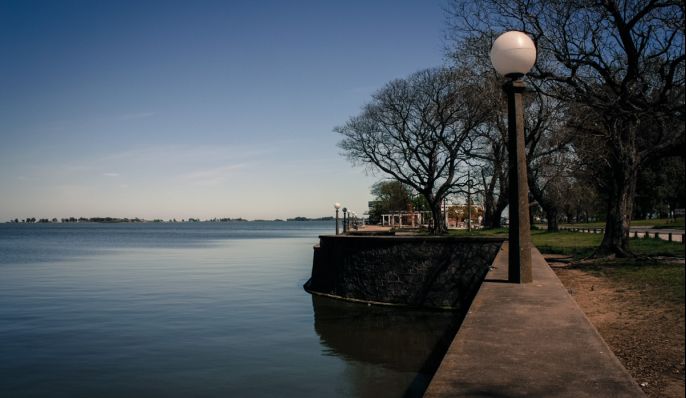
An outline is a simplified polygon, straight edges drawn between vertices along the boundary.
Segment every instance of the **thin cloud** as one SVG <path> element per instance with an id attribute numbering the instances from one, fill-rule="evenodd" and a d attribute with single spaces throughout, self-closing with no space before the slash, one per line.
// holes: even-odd
<path id="1" fill-rule="evenodd" d="M 99 162 L 118 161 L 134 162 L 139 161 L 161 163 L 167 163 L 172 159 L 174 163 L 185 162 L 229 161 L 257 158 L 260 158 L 272 153 L 277 152 L 275 148 L 256 147 L 246 146 L 203 146 L 168 145 L 155 147 L 137 148 L 120 152 L 110 153 L 96 160 Z"/>
<path id="2" fill-rule="evenodd" d="M 117 177 L 121 175 L 119 173 L 111 172 L 107 172 L 109 173 L 104 173 L 101 175 L 108 177 Z"/>

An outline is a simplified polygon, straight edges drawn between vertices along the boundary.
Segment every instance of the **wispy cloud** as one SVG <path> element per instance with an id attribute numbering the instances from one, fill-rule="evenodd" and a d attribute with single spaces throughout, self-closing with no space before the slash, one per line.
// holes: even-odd
<path id="1" fill-rule="evenodd" d="M 215 186 L 223 184 L 230 178 L 235 178 L 235 174 L 250 168 L 251 173 L 254 165 L 257 169 L 279 149 L 255 146 L 164 145 L 155 147 L 143 147 L 98 155 L 94 154 L 86 154 L 82 157 L 72 157 L 63 162 L 45 162 L 33 165 L 28 174 L 25 170 L 18 170 L 7 176 L 15 181 L 27 180 L 46 181 L 47 185 L 81 182 L 96 186 L 113 183 L 135 186 L 160 186 L 173 187 L 177 184 L 204 186 Z M 7 171 L 0 168 L 0 178 L 3 171 Z"/>
<path id="2" fill-rule="evenodd" d="M 118 161 L 126 161 L 167 162 L 171 160 L 176 163 L 181 162 L 188 162 L 199 161 L 203 162 L 212 161 L 229 161 L 237 159 L 241 159 L 258 158 L 276 152 L 276 148 L 229 146 L 212 146 L 202 145 L 196 146 L 174 145 L 139 148 L 108 154 L 98 159 L 99 162 Z"/>

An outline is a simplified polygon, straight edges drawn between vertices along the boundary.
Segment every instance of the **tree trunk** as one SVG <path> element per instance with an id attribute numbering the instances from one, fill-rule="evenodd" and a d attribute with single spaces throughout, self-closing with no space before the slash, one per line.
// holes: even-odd
<path id="1" fill-rule="evenodd" d="M 507 192 L 503 193 L 505 194 L 501 193 L 500 199 L 496 202 L 495 213 L 495 223 L 493 228 L 498 228 L 502 227 L 502 214 L 505 209 L 508 205 Z"/>
<path id="2" fill-rule="evenodd" d="M 628 257 L 633 255 L 629 250 L 629 235 L 633 201 L 638 174 L 639 157 L 634 150 L 634 143 L 630 140 L 623 141 L 621 146 L 617 144 L 618 148 L 612 148 L 614 153 L 610 166 L 611 179 L 607 188 L 607 216 L 604 236 L 600 246 L 596 252 L 596 256 L 607 256 L 614 255 L 618 257 Z"/>
<path id="3" fill-rule="evenodd" d="M 553 207 L 546 209 L 547 227 L 547 232 L 558 232 L 559 230 L 558 219 L 558 212 L 557 208 Z"/>
<path id="4" fill-rule="evenodd" d="M 483 224 L 486 228 L 494 228 L 494 224 L 495 222 L 494 218 L 495 210 L 493 206 L 493 205 L 486 207 L 485 205 L 484 209 Z"/>
<path id="5" fill-rule="evenodd" d="M 483 225 L 488 228 L 492 228 L 493 220 L 495 212 L 495 203 L 493 193 L 487 190 L 484 194 L 484 202 Z"/>
<path id="6" fill-rule="evenodd" d="M 550 196 L 546 196 L 545 191 L 538 186 L 534 175 L 530 175 L 529 182 L 529 190 L 532 196 L 538 203 L 545 213 L 547 220 L 547 232 L 556 232 L 559 230 L 557 216 L 558 218 L 558 209 L 557 204 Z M 578 218 L 578 211 L 577 216 Z"/>
<path id="7" fill-rule="evenodd" d="M 429 204 L 430 205 L 433 219 L 433 224 L 430 231 L 431 235 L 442 235 L 447 233 L 447 228 L 443 214 L 441 210 L 441 201 L 430 201 Z"/>
<path id="8" fill-rule="evenodd" d="M 484 213 L 484 218 L 483 225 L 487 228 L 502 228 L 501 217 L 502 213 L 507 206 L 507 200 L 503 197 L 501 192 L 501 196 L 499 198 L 491 208 L 489 214 Z"/>
<path id="9" fill-rule="evenodd" d="M 610 255 L 615 255 L 619 257 L 626 257 L 631 256 L 628 247 L 629 217 L 627 213 L 627 201 L 631 201 L 629 188 L 617 187 L 616 191 L 611 193 L 607 205 L 607 216 L 604 236 L 600 246 L 595 254 L 601 256 Z"/>

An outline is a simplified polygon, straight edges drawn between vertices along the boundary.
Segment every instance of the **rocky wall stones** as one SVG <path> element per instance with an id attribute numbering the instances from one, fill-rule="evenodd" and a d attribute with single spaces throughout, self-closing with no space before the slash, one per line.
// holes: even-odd
<path id="1" fill-rule="evenodd" d="M 319 245 L 315 248 L 311 278 L 304 286 L 309 292 L 368 302 L 422 307 L 460 309 L 469 304 L 488 270 L 504 239 L 494 238 L 410 236 L 321 236 Z"/>

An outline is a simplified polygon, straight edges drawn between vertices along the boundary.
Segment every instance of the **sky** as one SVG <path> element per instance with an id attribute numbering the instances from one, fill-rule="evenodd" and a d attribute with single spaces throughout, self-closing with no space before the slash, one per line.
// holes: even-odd
<path id="1" fill-rule="evenodd" d="M 332 129 L 359 113 L 372 94 L 387 82 L 444 62 L 445 15 L 440 1 L 62 1 L 0 0 L 0 221 L 30 217 L 137 217 L 149 219 L 236 217 L 259 219 L 332 216 L 335 201 L 360 214 L 367 210 L 370 186 L 384 175 L 371 175 L 350 163 L 336 146 L 340 139 Z"/>

